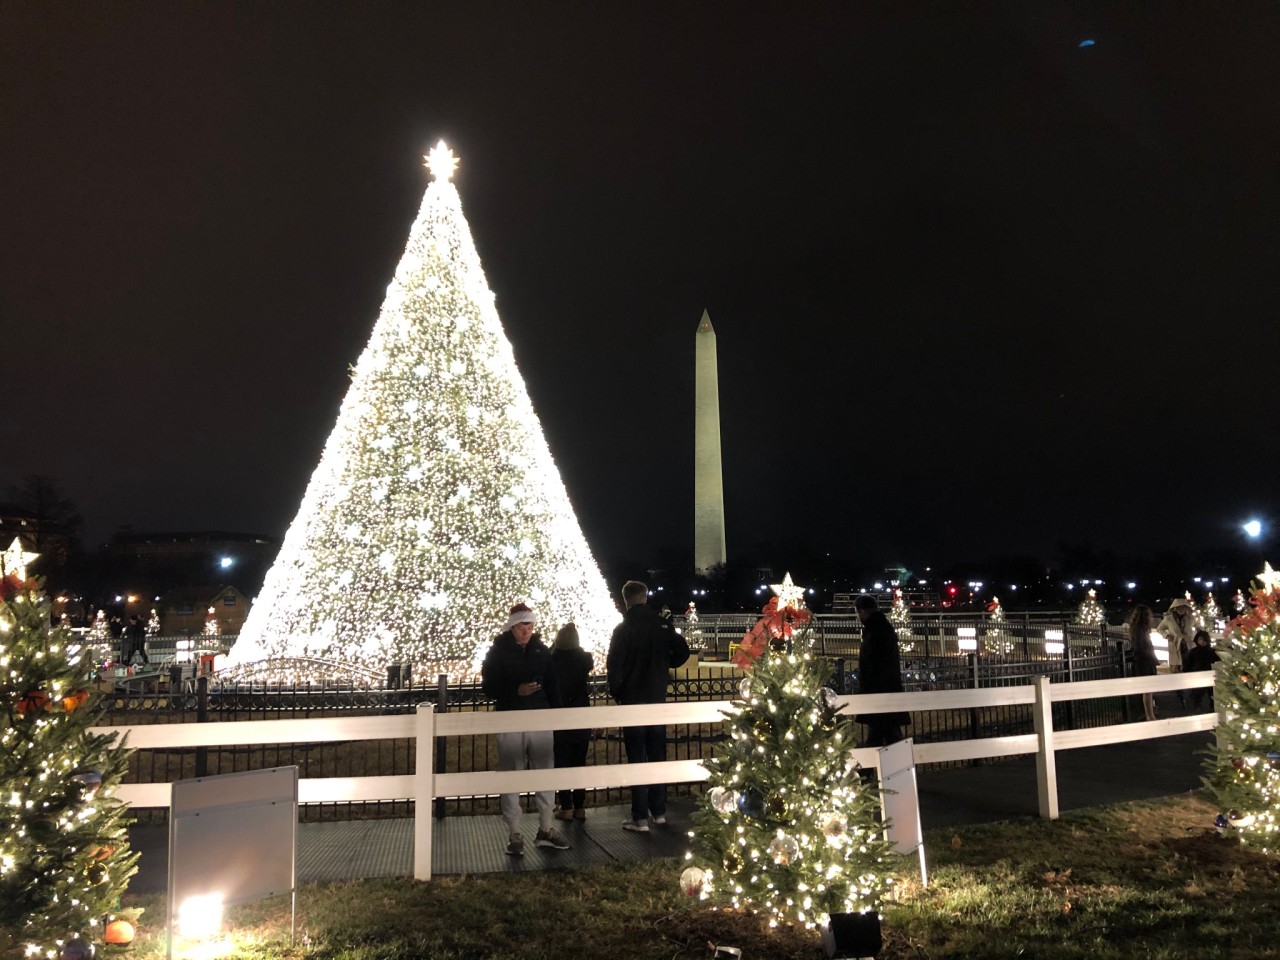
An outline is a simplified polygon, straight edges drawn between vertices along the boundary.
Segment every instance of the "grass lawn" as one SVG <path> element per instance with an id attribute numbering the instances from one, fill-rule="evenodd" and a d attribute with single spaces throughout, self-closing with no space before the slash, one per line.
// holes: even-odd
<path id="1" fill-rule="evenodd" d="M 921 888 L 912 858 L 904 861 L 898 899 L 884 909 L 885 958 L 1003 957 L 1066 958 L 1280 958 L 1280 864 L 1217 835 L 1212 825 L 1217 810 L 1197 795 L 1069 813 L 1056 822 L 1023 820 L 927 834 L 931 887 Z M 753 917 L 714 911 L 678 892 L 679 861 L 657 861 L 582 871 L 438 878 L 427 884 L 393 879 L 303 886 L 298 899 L 298 943 L 289 947 L 287 899 L 244 905 L 230 912 L 234 931 L 226 957 L 265 958 L 500 960 L 504 958 L 710 958 L 714 944 L 740 947 L 744 960 L 816 960 L 825 956 L 815 934 L 797 929 L 768 930 Z M 145 897 L 125 903 L 147 907 L 135 946 L 105 954 L 144 960 L 164 956 L 163 898 Z"/>

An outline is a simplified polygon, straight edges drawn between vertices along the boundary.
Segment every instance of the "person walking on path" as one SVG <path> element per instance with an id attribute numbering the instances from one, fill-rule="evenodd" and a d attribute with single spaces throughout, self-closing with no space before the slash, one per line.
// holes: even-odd
<path id="1" fill-rule="evenodd" d="M 1128 625 L 1133 653 L 1133 676 L 1156 676 L 1158 662 L 1151 638 L 1152 611 L 1145 605 L 1139 604 L 1134 607 L 1128 618 Z M 1153 693 L 1142 693 L 1142 699 L 1145 721 L 1152 721 L 1156 720 Z"/>
<path id="2" fill-rule="evenodd" d="M 896 632 L 884 613 L 879 610 L 876 598 L 863 594 L 854 601 L 855 612 L 863 627 L 859 655 L 859 692 L 865 694 L 903 692 L 899 647 Z M 902 726 L 910 722 L 910 715 L 905 712 L 858 715 L 857 720 L 869 728 L 863 746 L 881 747 L 903 740 Z"/>
<path id="3" fill-rule="evenodd" d="M 625 608 L 623 619 L 612 634 L 606 661 L 607 680 L 611 695 L 618 704 L 661 703 L 665 701 L 670 670 L 682 665 L 691 655 L 687 643 L 668 621 L 647 605 L 648 587 L 640 581 L 627 581 L 621 592 Z M 666 824 L 666 784 L 640 784 L 632 787 L 631 817 L 623 823 L 623 830 L 648 834 L 650 818 L 658 826 Z M 624 742 L 628 763 L 662 762 L 666 757 L 666 725 L 624 726 Z"/>
<path id="4" fill-rule="evenodd" d="M 495 703 L 495 711 L 547 709 L 551 703 L 543 682 L 548 682 L 551 654 L 540 638 L 534 635 L 535 614 L 526 604 L 518 603 L 511 608 L 504 632 L 493 641 L 481 667 L 482 689 Z M 498 770 L 551 769 L 554 765 L 553 738 L 551 731 L 527 729 L 497 734 Z M 534 845 L 568 850 L 570 845 L 554 826 L 554 792 L 547 790 L 534 793 L 540 823 Z M 500 808 L 509 833 L 507 853 L 513 856 L 524 856 L 524 836 L 519 830 L 522 811 L 519 793 L 507 793 L 500 796 Z"/>
<path id="5" fill-rule="evenodd" d="M 551 705 L 555 707 L 586 707 L 590 705 L 590 675 L 593 665 L 592 655 L 581 649 L 579 635 L 575 624 L 568 623 L 558 631 L 553 645 L 548 676 L 553 679 Z M 591 735 L 590 728 L 554 731 L 554 752 L 556 769 L 585 766 Z M 557 794 L 558 808 L 555 815 L 558 820 L 585 820 L 586 788 L 561 789 Z"/>

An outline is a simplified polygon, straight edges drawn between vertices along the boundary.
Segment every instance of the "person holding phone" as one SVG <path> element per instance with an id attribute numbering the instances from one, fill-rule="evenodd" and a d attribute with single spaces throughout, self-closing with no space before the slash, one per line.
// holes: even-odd
<path id="1" fill-rule="evenodd" d="M 481 668 L 482 690 L 495 702 L 495 710 L 529 710 L 550 708 L 551 700 L 544 684 L 550 665 L 550 651 L 534 631 L 536 617 L 533 610 L 523 602 L 511 607 L 504 631 L 493 641 Z M 550 769 L 554 767 L 553 733 L 545 730 L 522 730 L 497 734 L 498 770 L 503 771 L 527 769 Z M 554 826 L 554 791 L 547 790 L 534 793 L 540 824 L 535 839 L 535 846 L 563 850 L 571 845 Z M 523 857 L 525 841 L 519 828 L 523 813 L 519 793 L 507 793 L 500 796 L 501 813 L 509 831 L 507 854 Z"/>

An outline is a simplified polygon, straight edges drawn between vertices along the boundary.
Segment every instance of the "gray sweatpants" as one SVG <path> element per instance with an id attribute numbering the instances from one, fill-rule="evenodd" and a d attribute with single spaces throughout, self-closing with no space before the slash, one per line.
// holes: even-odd
<path id="1" fill-rule="evenodd" d="M 527 731 L 497 734 L 498 771 L 554 768 L 553 735 L 551 731 Z M 500 801 L 501 813 L 510 833 L 518 832 L 523 811 L 518 793 L 501 794 Z M 550 830 L 554 824 L 554 790 L 535 792 L 541 831 Z"/>

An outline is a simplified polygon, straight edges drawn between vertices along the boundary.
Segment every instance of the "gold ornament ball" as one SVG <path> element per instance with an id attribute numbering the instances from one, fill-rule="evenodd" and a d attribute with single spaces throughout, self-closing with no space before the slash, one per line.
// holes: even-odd
<path id="1" fill-rule="evenodd" d="M 743 861 L 740 855 L 734 850 L 729 850 L 724 856 L 722 864 L 726 872 L 733 874 L 738 873 L 742 869 Z"/>
<path id="2" fill-rule="evenodd" d="M 784 799 L 779 795 L 775 794 L 770 796 L 765 800 L 764 810 L 767 817 L 774 820 L 780 820 L 786 817 L 787 809 Z"/>

